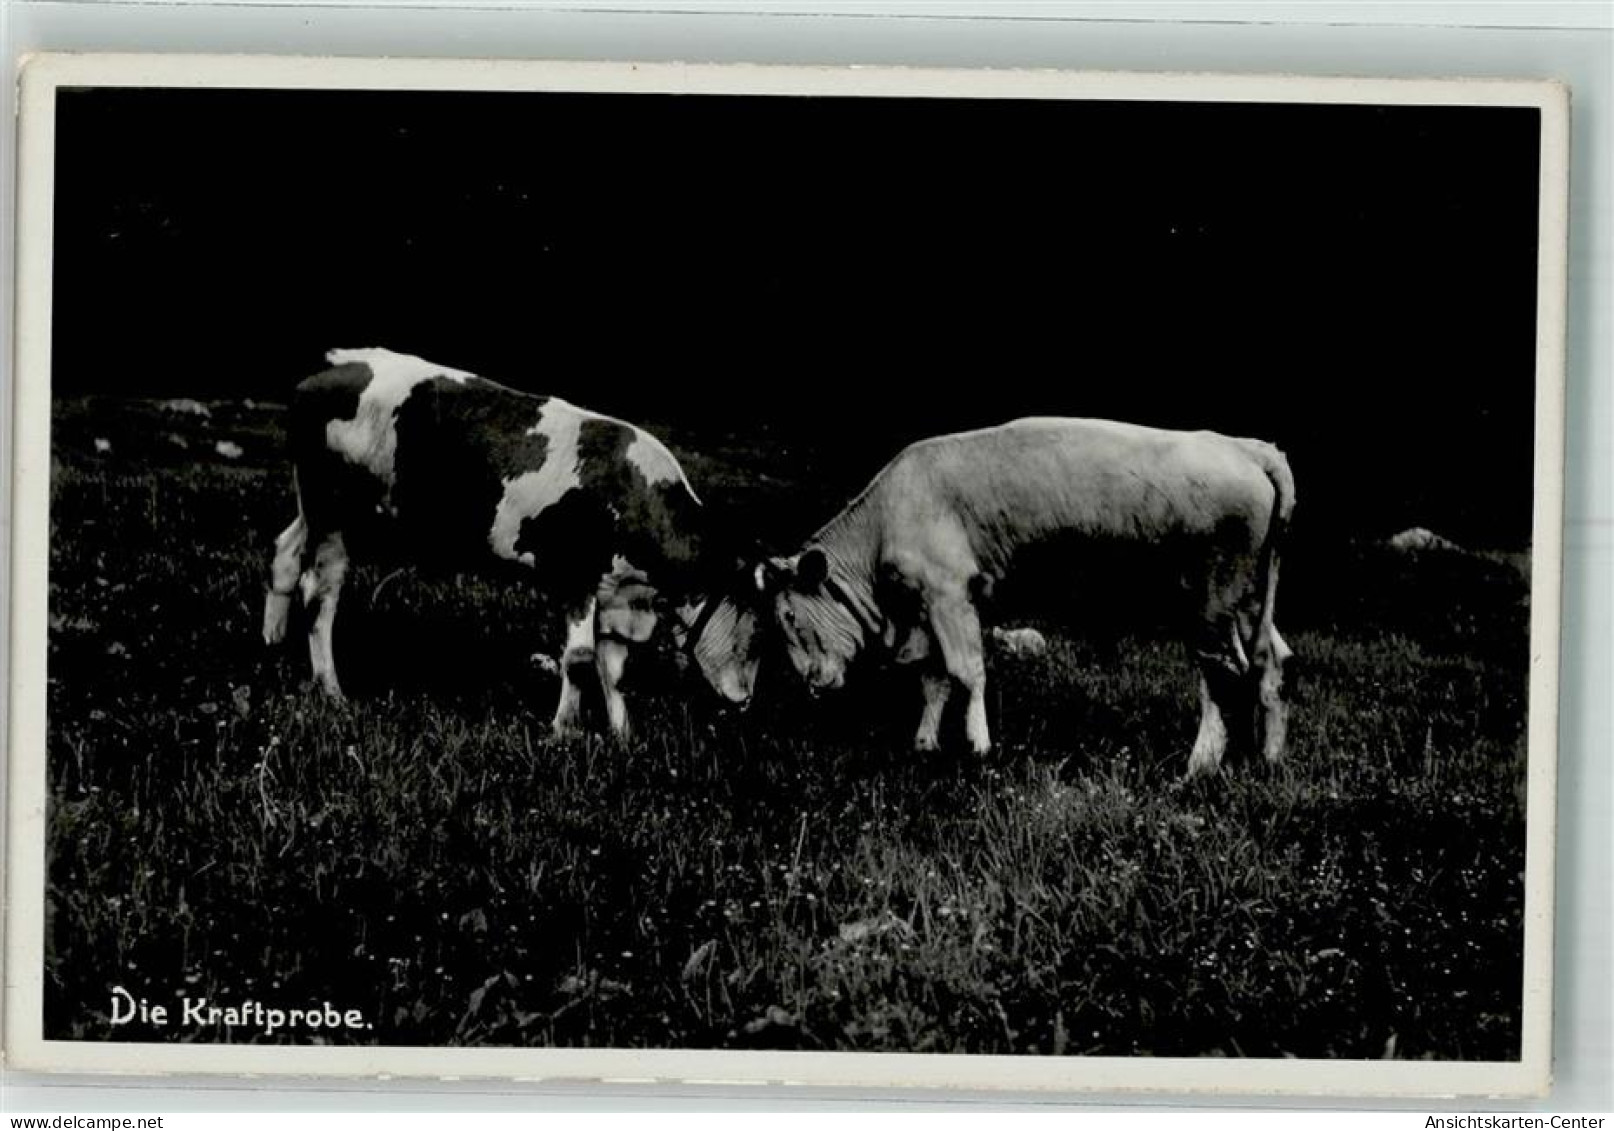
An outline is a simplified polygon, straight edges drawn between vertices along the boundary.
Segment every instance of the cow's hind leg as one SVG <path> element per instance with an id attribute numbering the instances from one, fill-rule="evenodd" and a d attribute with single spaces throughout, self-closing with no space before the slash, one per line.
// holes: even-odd
<path id="1" fill-rule="evenodd" d="M 1251 676 L 1254 682 L 1255 713 L 1255 747 L 1269 765 L 1281 760 L 1286 739 L 1288 707 L 1283 697 L 1283 664 L 1293 654 L 1274 626 L 1266 629 L 1266 638 L 1253 649 Z"/>
<path id="2" fill-rule="evenodd" d="M 1244 740 L 1242 730 L 1250 716 L 1248 686 L 1250 664 L 1239 636 L 1236 618 L 1220 617 L 1205 626 L 1195 651 L 1195 661 L 1198 669 L 1201 712 L 1199 727 L 1188 763 L 1187 774 L 1191 777 L 1214 773 L 1219 769 L 1231 738 L 1240 745 Z"/>
<path id="3" fill-rule="evenodd" d="M 567 613 L 567 637 L 560 664 L 562 685 L 560 698 L 552 723 L 552 733 L 557 738 L 568 737 L 580 731 L 582 692 L 576 681 L 574 670 L 595 666 L 596 660 L 595 599 L 591 597 Z"/>
<path id="4" fill-rule="evenodd" d="M 277 537 L 271 566 L 269 588 L 265 603 L 262 632 L 266 645 L 280 643 L 285 636 L 292 597 L 297 589 L 307 537 L 307 526 L 300 512 L 296 519 Z"/>
<path id="5" fill-rule="evenodd" d="M 972 750 L 978 754 L 986 754 L 991 744 L 986 714 L 985 693 L 985 667 L 980 620 L 972 604 L 963 593 L 934 596 L 928 601 L 932 631 L 941 652 L 947 673 L 962 684 L 969 696 L 966 712 L 966 734 Z"/>
<path id="6" fill-rule="evenodd" d="M 336 673 L 332 635 L 340 592 L 347 572 L 349 562 L 342 533 L 334 532 L 322 538 L 316 547 L 311 568 L 301 577 L 305 602 L 319 604 L 309 628 L 310 656 L 315 679 L 329 696 L 339 699 L 343 697 Z"/>
<path id="7" fill-rule="evenodd" d="M 952 680 L 945 670 L 927 668 L 921 675 L 924 700 L 924 706 L 915 740 L 915 749 L 922 752 L 933 752 L 939 748 L 939 725 L 951 694 Z"/>
<path id="8" fill-rule="evenodd" d="M 1199 689 L 1201 712 L 1198 731 L 1188 762 L 1187 777 L 1214 774 L 1219 769 L 1228 745 L 1228 730 L 1219 699 L 1226 699 L 1226 692 L 1220 695 L 1213 689 L 1229 681 L 1229 677 L 1213 663 L 1201 660 L 1200 665 Z"/>

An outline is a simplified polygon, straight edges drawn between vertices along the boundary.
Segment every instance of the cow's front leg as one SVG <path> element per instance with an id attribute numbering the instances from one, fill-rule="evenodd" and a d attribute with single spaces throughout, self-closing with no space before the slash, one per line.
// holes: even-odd
<path id="1" fill-rule="evenodd" d="M 1215 773 L 1219 768 L 1227 746 L 1228 735 L 1225 721 L 1210 688 L 1209 679 L 1202 672 L 1199 682 L 1201 709 L 1200 724 L 1188 763 L 1187 776 L 1194 777 Z"/>
<path id="2" fill-rule="evenodd" d="M 595 629 L 595 600 L 591 596 L 584 604 L 568 612 L 566 641 L 560 664 L 562 686 L 560 698 L 552 723 L 552 732 L 555 738 L 566 738 L 581 730 L 581 691 L 573 677 L 573 669 L 591 667 L 596 663 Z"/>
<path id="3" fill-rule="evenodd" d="M 924 705 L 915 741 L 915 749 L 920 752 L 935 752 L 939 747 L 939 725 L 951 692 L 951 677 L 943 670 L 927 670 L 921 673 Z"/>
<path id="4" fill-rule="evenodd" d="M 980 620 L 972 604 L 964 594 L 947 594 L 931 598 L 929 608 L 932 631 L 941 651 L 946 671 L 966 689 L 969 696 L 966 713 L 966 734 L 972 750 L 978 754 L 985 754 L 991 747 L 985 704 L 985 667 Z"/>
<path id="5" fill-rule="evenodd" d="M 626 558 L 617 555 L 609 572 L 601 578 L 597 588 L 596 666 L 610 728 L 616 738 L 626 740 L 630 728 L 625 700 L 619 688 L 630 646 L 650 640 L 658 620 L 654 607 L 655 591 L 642 571 L 637 570 Z"/>
<path id="6" fill-rule="evenodd" d="M 596 664 L 609 725 L 614 736 L 620 740 L 625 740 L 629 737 L 630 729 L 625 699 L 618 686 L 622 677 L 628 653 L 628 645 L 621 640 L 606 637 L 598 640 L 596 647 Z"/>

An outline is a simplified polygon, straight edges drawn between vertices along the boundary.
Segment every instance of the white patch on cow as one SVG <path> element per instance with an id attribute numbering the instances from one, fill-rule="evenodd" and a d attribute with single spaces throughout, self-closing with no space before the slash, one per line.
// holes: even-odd
<path id="1" fill-rule="evenodd" d="M 543 436 L 547 441 L 542 466 L 503 480 L 504 489 L 489 534 L 489 543 L 495 555 L 531 565 L 536 561 L 530 552 L 517 553 L 516 547 L 523 521 L 537 515 L 555 503 L 569 491 L 580 486 L 578 444 L 580 426 L 588 414 L 557 398 L 552 398 L 544 404 L 537 422 L 526 434 Z"/>
<path id="2" fill-rule="evenodd" d="M 649 484 L 680 483 L 696 503 L 700 502 L 676 457 L 657 437 L 630 423 L 614 417 L 569 405 L 555 398 L 550 404 L 560 403 L 578 415 L 579 423 L 586 420 L 598 421 L 622 427 L 632 433 L 633 437 L 624 453 L 627 460 Z"/>
<path id="3" fill-rule="evenodd" d="M 590 598 L 581 614 L 575 619 L 569 619 L 561 664 L 563 671 L 570 663 L 577 662 L 580 657 L 590 657 L 594 651 L 596 639 L 596 629 L 595 620 L 598 602 Z"/>
<path id="4" fill-rule="evenodd" d="M 633 429 L 635 437 L 626 450 L 626 458 L 639 472 L 648 484 L 680 483 L 696 502 L 700 501 L 675 457 L 657 438 L 632 425 L 625 425 Z"/>
<path id="5" fill-rule="evenodd" d="M 656 593 L 646 574 L 621 555 L 614 555 L 612 570 L 602 578 L 597 591 L 599 606 L 597 617 L 598 630 L 601 636 L 627 642 L 642 643 L 648 640 L 654 631 L 657 621 L 654 605 Z"/>
<path id="6" fill-rule="evenodd" d="M 367 470 L 382 482 L 389 493 L 393 484 L 397 438 L 394 413 L 417 384 L 440 377 L 459 384 L 471 378 L 472 374 L 432 363 L 421 358 L 378 348 L 349 350 L 339 349 L 327 352 L 327 360 L 331 365 L 363 364 L 371 371 L 371 379 L 362 392 L 354 419 L 327 421 L 326 440 L 331 450 Z"/>

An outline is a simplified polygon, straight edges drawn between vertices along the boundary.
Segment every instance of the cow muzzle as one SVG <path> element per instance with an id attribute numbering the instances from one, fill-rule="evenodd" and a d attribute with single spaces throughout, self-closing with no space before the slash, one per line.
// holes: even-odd
<path id="1" fill-rule="evenodd" d="M 806 681 L 809 689 L 815 695 L 827 691 L 839 690 L 844 685 L 844 672 L 838 669 L 814 668 L 808 676 Z"/>

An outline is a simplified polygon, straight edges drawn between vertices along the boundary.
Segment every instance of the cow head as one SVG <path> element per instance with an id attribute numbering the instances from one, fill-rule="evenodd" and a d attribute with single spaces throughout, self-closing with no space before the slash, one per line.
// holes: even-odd
<path id="1" fill-rule="evenodd" d="M 740 705 L 748 702 L 754 690 L 761 652 L 762 622 L 758 611 L 751 602 L 729 595 L 708 597 L 709 606 L 700 607 L 692 619 L 697 628 L 690 650 L 706 681 L 722 698 Z"/>
<path id="2" fill-rule="evenodd" d="M 815 691 L 842 687 L 847 670 L 864 641 L 865 631 L 844 593 L 831 578 L 829 560 L 823 548 L 810 547 L 794 558 L 774 558 L 761 563 L 754 572 L 754 586 L 777 626 L 790 661 L 800 677 Z"/>
<path id="3" fill-rule="evenodd" d="M 723 699 L 734 704 L 746 704 L 753 694 L 765 641 L 765 626 L 761 609 L 752 592 L 751 578 L 762 550 L 750 541 L 713 552 L 714 559 L 720 563 L 706 579 L 705 596 L 678 612 L 683 627 L 682 654 L 693 660 L 709 686 Z"/>

